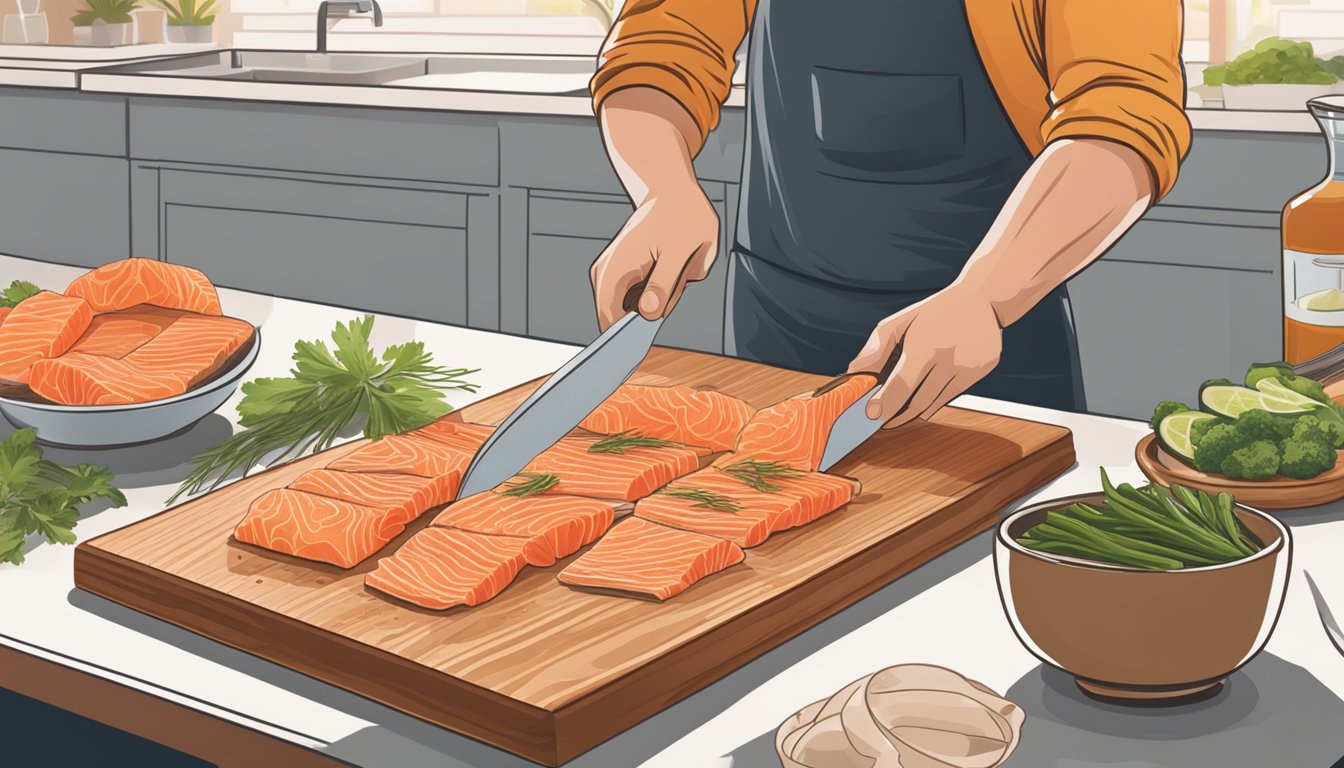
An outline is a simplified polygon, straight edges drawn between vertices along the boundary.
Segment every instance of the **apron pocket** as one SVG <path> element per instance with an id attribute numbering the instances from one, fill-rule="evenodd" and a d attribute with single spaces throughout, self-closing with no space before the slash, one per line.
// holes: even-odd
<path id="1" fill-rule="evenodd" d="M 900 74 L 859 72 L 818 66 L 813 68 L 811 80 L 815 135 L 823 156 L 836 163 L 867 171 L 897 171 L 927 168 L 959 156 L 963 151 L 965 134 L 961 79 L 960 75 Z"/>

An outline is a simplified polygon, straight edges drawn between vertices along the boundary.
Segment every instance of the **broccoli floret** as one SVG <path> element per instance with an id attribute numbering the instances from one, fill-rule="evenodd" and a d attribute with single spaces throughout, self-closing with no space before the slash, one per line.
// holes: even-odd
<path id="1" fill-rule="evenodd" d="M 1236 430 L 1245 437 L 1247 442 L 1266 441 L 1277 444 L 1292 434 L 1295 421 L 1294 417 L 1286 417 L 1258 409 L 1242 413 L 1235 422 Z"/>
<path id="2" fill-rule="evenodd" d="M 1293 428 L 1290 437 L 1316 441 L 1328 445 L 1333 449 L 1338 448 L 1344 443 L 1344 425 L 1330 418 L 1321 418 L 1316 414 L 1306 414 L 1296 418 L 1293 422 Z"/>
<path id="3" fill-rule="evenodd" d="M 1174 413 L 1191 410 L 1185 405 L 1175 401 L 1162 401 L 1156 406 L 1149 424 L 1151 429 L 1157 430 L 1161 422 L 1165 417 Z"/>
<path id="4" fill-rule="evenodd" d="M 1197 469 L 1206 472 L 1220 472 L 1224 459 L 1234 451 L 1247 445 L 1250 441 L 1240 434 L 1233 423 L 1220 423 L 1208 428 L 1195 448 L 1194 462 Z"/>
<path id="5" fill-rule="evenodd" d="M 1315 436 L 1295 435 L 1282 442 L 1282 459 L 1278 472 L 1285 477 L 1300 479 L 1312 478 L 1334 467 L 1337 460 L 1337 452 L 1331 444 Z"/>
<path id="6" fill-rule="evenodd" d="M 1190 428 L 1190 440 L 1193 445 L 1198 446 L 1207 432 L 1213 427 L 1227 422 L 1221 419 L 1211 418 L 1209 419 L 1200 419 L 1192 422 Z"/>
<path id="7" fill-rule="evenodd" d="M 1278 473 L 1281 459 L 1278 447 L 1274 443 L 1267 441 L 1256 441 L 1233 451 L 1224 458 L 1221 465 L 1222 474 L 1234 479 L 1258 480 L 1267 479 Z"/>

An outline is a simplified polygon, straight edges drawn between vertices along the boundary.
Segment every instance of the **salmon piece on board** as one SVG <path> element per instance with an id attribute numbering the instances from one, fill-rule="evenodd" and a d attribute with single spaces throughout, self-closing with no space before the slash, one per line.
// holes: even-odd
<path id="1" fill-rule="evenodd" d="M 776 532 L 806 524 L 845 505 L 855 495 L 857 483 L 849 479 L 822 473 L 805 473 L 790 477 L 772 477 L 767 481 L 779 490 L 765 491 L 753 488 L 723 469 L 736 461 L 738 457 L 725 457 L 713 466 L 679 479 L 668 487 L 700 490 L 723 496 L 738 507 L 732 510 L 710 508 L 697 500 L 656 493 L 638 502 L 634 510 L 637 517 L 672 527 L 727 539 L 744 548 L 754 547 Z"/>
<path id="2" fill-rule="evenodd" d="M 410 474 L 425 477 L 452 476 L 450 496 L 455 495 L 462 476 L 476 452 L 494 429 L 488 426 L 441 420 L 428 426 L 399 435 L 391 435 L 370 443 L 328 465 L 328 469 L 352 472 L 376 472 Z"/>
<path id="3" fill-rule="evenodd" d="M 13 311 L 13 307 L 0 307 L 0 326 L 3 326 L 6 317 Z"/>
<path id="4" fill-rule="evenodd" d="M 444 417 L 425 426 L 406 432 L 405 436 L 415 439 L 429 440 L 446 447 L 452 451 L 454 455 L 466 458 L 462 468 L 463 473 L 471 459 L 494 431 L 495 427 L 464 422 L 451 417 Z"/>
<path id="5" fill-rule="evenodd" d="M 254 501 L 234 532 L 236 540 L 282 553 L 350 568 L 374 554 L 403 530 L 404 526 L 383 510 L 289 489 L 275 489 L 267 492 Z"/>
<path id="6" fill-rule="evenodd" d="M 182 394 L 217 372 L 228 358 L 250 340 L 256 329 L 239 319 L 188 314 L 181 317 L 152 339 L 120 359 L 71 352 L 33 365 L 28 386 L 36 393 L 52 401 L 69 405 L 111 405 L 149 402 Z"/>
<path id="7" fill-rule="evenodd" d="M 527 542 L 525 538 L 488 535 L 448 528 L 428 527 L 413 536 L 393 555 L 380 560 L 376 569 L 366 576 L 364 584 L 378 591 L 428 609 L 442 610 L 461 605 L 474 606 L 493 598 L 511 582 L 526 564 L 524 552 Z"/>
<path id="8" fill-rule="evenodd" d="M 607 435 L 631 432 L 686 444 L 703 446 L 716 451 L 732 450 L 738 435 L 754 413 L 754 409 L 744 401 L 713 390 L 699 390 L 686 386 L 651 386 L 626 384 L 622 386 L 579 424 L 581 429 Z"/>
<path id="9" fill-rule="evenodd" d="M 202 272 L 193 268 L 152 259 L 129 258 L 100 266 L 74 280 L 66 289 L 66 295 L 85 299 L 96 312 L 123 310 L 141 304 L 147 304 L 215 316 L 223 314 L 215 287 Z"/>
<path id="10" fill-rule="evenodd" d="M 588 449 L 603 438 L 583 436 L 564 438 L 535 458 L 522 472 L 531 474 L 556 476 L 560 481 L 548 492 L 559 494 L 635 501 L 648 495 L 677 477 L 693 472 L 700 467 L 702 452 L 688 446 L 676 445 L 630 448 L 619 454 L 593 452 Z"/>
<path id="11" fill-rule="evenodd" d="M 117 358 L 122 358 L 157 336 L 182 315 L 181 311 L 145 306 L 128 310 L 94 315 L 88 329 L 70 349 L 71 352 Z"/>
<path id="12" fill-rule="evenodd" d="M 785 400 L 756 413 L 739 435 L 734 451 L 738 455 L 749 456 L 762 461 L 777 461 L 798 469 L 813 471 L 818 470 L 830 431 L 839 415 L 848 407 L 872 391 L 877 384 L 877 377 L 869 374 L 858 374 L 842 379 L 832 388 L 822 394 L 809 393 Z"/>
<path id="13" fill-rule="evenodd" d="M 64 296 L 47 291 L 42 291 L 20 302 L 6 317 L 0 332 L 0 380 L 24 383 L 29 381 L 32 365 L 42 360 L 56 357 L 66 352 L 88 328 L 93 316 L 90 306 L 83 300 Z"/>
<path id="14" fill-rule="evenodd" d="M 570 586 L 620 591 L 648 596 L 661 601 L 680 593 L 701 579 L 743 561 L 745 556 L 742 548 L 728 540 L 675 529 L 634 516 L 619 523 L 591 549 L 561 571 L 557 579 Z"/>
<path id="15" fill-rule="evenodd" d="M 415 475 L 371 472 L 345 472 L 327 469 L 316 469 L 305 472 L 289 485 L 291 489 L 319 495 L 386 511 L 392 521 L 403 524 L 409 523 L 428 510 L 448 503 L 452 500 L 457 485 L 454 476 L 420 477 Z"/>
<path id="16" fill-rule="evenodd" d="M 430 525 L 453 528 L 485 534 L 523 537 L 529 543 L 524 553 L 528 563 L 535 566 L 546 567 L 586 546 L 607 531 L 615 518 L 615 504 L 585 497 L 554 495 L 540 495 L 517 498 L 505 496 L 493 491 L 476 494 L 451 505 L 434 519 Z"/>

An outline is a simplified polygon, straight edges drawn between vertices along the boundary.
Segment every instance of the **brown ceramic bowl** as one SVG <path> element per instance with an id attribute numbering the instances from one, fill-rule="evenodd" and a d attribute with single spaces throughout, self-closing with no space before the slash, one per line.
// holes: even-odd
<path id="1" fill-rule="evenodd" d="M 1005 612 L 1018 638 L 1037 658 L 1074 676 L 1081 689 L 1094 696 L 1111 699 L 1175 702 L 1212 695 L 1230 673 L 1244 665 L 1264 647 L 1279 617 L 1290 569 L 1292 540 L 1287 529 L 1273 517 L 1238 504 L 1236 516 L 1266 547 L 1254 555 L 1228 564 L 1171 571 L 1148 571 L 1059 558 L 1022 547 L 1015 539 L 1044 518 L 1047 511 L 1078 502 L 1103 504 L 1102 494 L 1087 494 L 1036 504 L 1017 511 L 999 523 L 994 546 L 996 578 Z"/>

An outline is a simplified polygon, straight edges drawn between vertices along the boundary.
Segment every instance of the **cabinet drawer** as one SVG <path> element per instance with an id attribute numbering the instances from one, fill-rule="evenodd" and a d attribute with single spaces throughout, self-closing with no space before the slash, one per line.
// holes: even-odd
<path id="1" fill-rule="evenodd" d="M 531 191 L 529 197 L 529 229 L 530 233 L 576 237 L 584 237 L 610 240 L 624 225 L 633 211 L 632 205 L 625 196 L 586 194 L 574 192 L 543 192 Z M 721 214 L 724 208 L 725 192 L 724 185 L 716 182 L 702 182 L 702 189 Z"/>
<path id="2" fill-rule="evenodd" d="M 1127 261 L 1214 268 L 1276 272 L 1281 269 L 1282 256 L 1279 229 L 1265 227 L 1216 225 L 1146 219 L 1139 222 L 1104 256 L 1103 261 Z"/>
<path id="3" fill-rule="evenodd" d="M 127 152 L 126 101 L 124 97 L 83 93 L 72 90 L 52 90 L 21 88 L 0 88 L 0 146 L 24 149 L 126 157 Z"/>
<path id="4" fill-rule="evenodd" d="M 128 183 L 129 165 L 126 159 L 0 149 L 0 253 L 59 263 L 91 267 L 130 256 Z"/>
<path id="5" fill-rule="evenodd" d="M 1326 143 L 1320 135 L 1200 131 L 1195 133 L 1191 149 L 1181 168 L 1177 183 L 1163 202 L 1174 205 L 1278 212 L 1294 196 L 1318 182 L 1324 177 L 1327 166 Z"/>
<path id="6" fill-rule="evenodd" d="M 130 104 L 131 156 L 140 159 L 312 172 L 378 178 L 446 182 L 467 185 L 498 185 L 498 129 L 490 116 L 440 112 L 287 105 L 235 101 L 132 99 Z"/>

